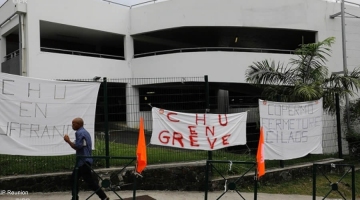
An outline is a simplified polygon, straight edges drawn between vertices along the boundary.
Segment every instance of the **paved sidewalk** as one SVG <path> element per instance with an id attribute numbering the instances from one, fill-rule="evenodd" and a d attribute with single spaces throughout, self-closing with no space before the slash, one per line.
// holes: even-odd
<path id="1" fill-rule="evenodd" d="M 136 197 L 147 195 L 157 200 L 204 200 L 205 192 L 173 191 L 143 191 L 139 190 L 141 191 L 136 191 Z M 16 195 L 4 194 L 0 195 L 0 200 L 71 200 L 71 191 L 68 192 L 39 193 L 30 193 L 27 195 Z M 259 200 L 312 200 L 312 196 L 300 195 L 290 195 L 272 194 L 258 193 L 257 198 Z M 233 200 L 239 199 L 240 200 L 246 199 L 249 200 L 253 200 L 255 196 L 251 193 L 241 193 L 242 197 L 238 195 L 238 193 L 230 191 L 223 195 L 220 199 Z M 222 191 L 218 191 L 214 192 L 208 192 L 208 200 L 218 199 L 222 193 Z M 122 199 L 132 197 L 134 192 L 130 191 L 119 191 L 118 193 Z M 81 200 L 84 200 L 90 196 L 93 193 L 91 192 L 80 191 L 79 195 Z M 120 199 L 112 192 L 106 191 L 107 195 L 113 200 Z M 99 198 L 95 195 L 90 198 L 90 200 L 98 200 Z M 323 199 L 318 196 L 317 200 Z"/>

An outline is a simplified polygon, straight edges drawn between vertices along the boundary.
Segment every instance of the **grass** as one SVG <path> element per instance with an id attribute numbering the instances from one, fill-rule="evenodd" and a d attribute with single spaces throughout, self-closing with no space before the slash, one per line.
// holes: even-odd
<path id="1" fill-rule="evenodd" d="M 5 176 L 25 174 L 35 174 L 70 171 L 73 169 L 75 162 L 75 155 L 61 156 L 22 156 L 0 155 L 0 177 Z M 154 147 L 148 147 L 147 152 L 148 164 L 155 164 L 192 161 L 206 160 L 208 157 L 208 151 L 197 151 L 183 150 L 174 148 Z M 223 150 L 212 151 L 212 160 L 248 161 L 255 162 L 255 155 L 234 153 Z M 129 156 L 133 157 L 136 156 L 136 146 L 111 142 L 110 143 L 109 148 L 110 156 Z M 309 162 L 333 156 L 331 155 L 311 155 L 303 158 L 285 161 L 285 165 L 292 165 L 296 163 Z M 93 156 L 105 156 L 105 144 L 104 140 L 97 140 L 95 148 L 93 152 Z M 110 162 L 110 166 L 120 166 L 128 163 L 130 160 L 112 159 Z M 96 159 L 95 161 L 94 168 L 101 168 L 105 167 L 105 159 Z M 266 161 L 266 168 L 279 167 L 279 161 Z M 242 169 L 237 169 L 235 164 L 231 173 L 240 173 Z M 228 168 L 230 166 L 219 164 L 220 170 Z"/>
<path id="2" fill-rule="evenodd" d="M 316 183 L 316 196 L 338 199 L 351 199 L 352 189 L 354 186 L 355 190 L 356 199 L 360 198 L 360 170 L 355 170 L 355 185 L 352 184 L 351 170 L 347 167 L 343 170 L 333 170 L 329 172 L 317 170 Z M 271 180 L 264 182 L 258 182 L 258 193 L 285 194 L 312 195 L 313 189 L 313 178 L 311 172 L 302 174 L 304 176 L 285 181 Z M 224 166 L 217 165 L 216 168 L 220 167 L 220 171 L 225 178 L 226 178 L 234 174 L 237 175 L 241 175 L 243 171 L 249 169 L 249 167 L 242 165 L 239 166 L 233 165 L 230 171 L 229 169 L 229 165 L 222 165 Z M 320 160 L 326 158 L 330 158 L 323 155 L 309 155 L 305 157 L 297 159 L 284 161 L 286 166 L 293 165 L 299 163 L 307 163 Z M 240 186 L 239 192 L 253 192 L 254 190 L 253 185 L 244 184 L 240 180 L 239 188 Z M 345 155 L 344 159 L 344 163 L 351 165 L 355 165 L 355 167 L 359 168 L 360 164 L 351 157 Z M 266 169 L 275 168 L 279 168 L 279 161 L 266 161 Z M 338 191 L 332 191 L 332 186 L 335 182 L 338 187 Z M 223 179 L 220 176 L 215 174 L 215 178 Z M 340 192 L 345 198 L 344 198 L 338 193 Z M 330 156 L 335 158 L 337 156 Z"/>
<path id="3" fill-rule="evenodd" d="M 14 156 L 4 155 L 0 155 L 0 177 L 4 176 L 26 174 L 39 174 L 43 173 L 71 171 L 74 165 L 75 159 L 74 155 L 65 156 L 43 157 Z M 147 147 L 148 164 L 154 164 L 193 161 L 206 160 L 208 157 L 208 151 L 193 151 L 170 148 L 156 147 Z M 258 192 L 284 194 L 293 194 L 312 195 L 312 177 L 309 175 L 293 180 L 277 184 L 273 183 L 269 183 L 265 185 L 259 185 Z M 245 154 L 236 154 L 222 150 L 212 151 L 212 156 L 213 160 L 239 161 L 246 161 L 255 162 L 255 155 Z M 109 147 L 111 156 L 129 156 L 134 157 L 136 154 L 136 146 L 111 142 Z M 230 162 L 223 164 L 216 164 L 216 168 L 227 175 L 231 175 L 238 174 L 248 169 L 248 167 L 237 165 L 230 166 Z M 337 155 L 311 155 L 297 159 L 284 161 L 286 167 L 298 163 L 310 162 L 332 157 L 337 157 Z M 329 192 L 330 186 L 329 180 L 318 174 L 317 185 L 317 196 L 324 196 Z M 350 197 L 351 193 L 351 176 L 347 175 L 338 183 L 339 191 L 344 191 L 345 197 Z M 105 143 L 103 140 L 97 140 L 96 145 L 93 155 L 103 156 L 105 153 L 104 149 Z M 130 160 L 113 159 L 109 161 L 111 166 L 120 166 L 128 163 Z M 279 161 L 266 161 L 266 168 L 279 167 Z M 99 168 L 105 167 L 105 159 L 97 159 L 94 167 Z M 339 179 L 339 174 L 330 174 L 329 179 L 335 182 Z M 356 185 L 360 186 L 360 171 L 356 171 Z M 335 198 L 340 198 L 334 191 L 328 197 Z M 360 187 L 356 187 L 357 198 L 360 198 Z M 352 160 L 348 159 L 345 162 L 351 164 Z M 129 166 L 135 166 L 134 162 Z"/>
<path id="4" fill-rule="evenodd" d="M 328 198 L 343 199 L 338 192 L 342 193 L 347 199 L 351 199 L 351 191 L 352 187 L 351 177 L 351 173 L 344 175 L 344 173 L 336 173 L 334 174 L 326 174 L 326 177 L 321 174 L 317 174 L 316 185 L 316 196 L 325 197 L 329 192 Z M 313 183 L 312 176 L 308 175 L 297 179 L 281 183 L 282 184 L 274 184 L 260 185 L 257 191 L 263 193 L 286 194 L 312 195 L 313 189 Z M 356 198 L 360 198 L 360 170 L 355 171 L 355 192 Z M 338 187 L 338 191 L 331 191 L 331 183 L 337 183 Z M 341 179 L 342 175 L 345 178 Z"/>

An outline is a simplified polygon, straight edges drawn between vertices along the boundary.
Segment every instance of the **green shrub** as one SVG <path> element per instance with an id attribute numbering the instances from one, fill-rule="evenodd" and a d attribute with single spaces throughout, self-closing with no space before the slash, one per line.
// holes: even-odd
<path id="1" fill-rule="evenodd" d="M 350 126 L 345 130 L 345 135 L 346 139 L 348 142 L 349 146 L 350 154 L 358 159 L 360 158 L 360 98 L 349 103 L 349 113 L 345 110 L 343 118 L 344 118 L 345 123 L 349 123 Z"/>

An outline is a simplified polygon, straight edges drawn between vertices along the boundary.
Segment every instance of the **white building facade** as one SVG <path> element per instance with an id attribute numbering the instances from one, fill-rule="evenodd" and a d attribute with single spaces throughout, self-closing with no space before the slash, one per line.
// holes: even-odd
<path id="1" fill-rule="evenodd" d="M 5 47 L 11 45 L 6 39 L 13 34 L 18 38 L 20 26 L 22 36 L 21 61 L 22 67 L 20 75 L 51 79 L 89 78 L 96 76 L 112 78 L 134 78 L 200 76 L 206 74 L 211 77 L 211 81 L 224 82 L 245 82 L 245 69 L 254 62 L 268 59 L 287 62 L 292 55 L 272 53 L 215 51 L 202 51 L 182 53 L 172 53 L 138 58 L 134 58 L 134 35 L 169 29 L 188 27 L 217 27 L 221 28 L 230 27 L 264 28 L 309 31 L 314 33 L 316 41 L 320 41 L 328 37 L 336 37 L 336 42 L 332 48 L 333 53 L 329 59 L 328 65 L 331 72 L 342 71 L 342 65 L 341 20 L 339 16 L 331 20 L 330 15 L 340 12 L 340 4 L 317 0 L 281 0 L 271 1 L 261 0 L 257 1 L 233 0 L 220 1 L 214 0 L 173 0 L 147 4 L 131 7 L 122 6 L 98 0 L 27 0 L 16 4 L 9 0 L 0 9 L 1 36 L 0 61 L 4 63 L 11 53 L 19 49 L 17 44 L 11 49 Z M 48 43 L 43 41 L 49 39 L 73 42 L 80 41 L 86 46 L 86 40 L 97 40 L 87 44 L 99 48 L 98 42 L 119 43 L 124 60 L 75 55 L 59 51 L 53 52 L 44 51 Z M 360 28 L 358 19 L 347 18 L 346 23 L 348 66 L 349 70 L 359 65 L 360 61 L 358 54 L 360 50 Z M 356 16 L 360 16 L 360 7 L 346 5 L 346 12 Z M 70 44 L 65 48 L 69 51 L 74 51 Z M 79 52 L 89 52 L 86 48 L 82 48 Z M 95 50 L 94 54 L 103 54 Z M 59 50 L 62 45 L 55 45 Z M 103 41 L 106 37 L 110 41 Z"/>
<path id="2" fill-rule="evenodd" d="M 8 0 L 0 9 L 0 55 L 1 71 L 24 76 L 49 79 L 91 79 L 95 76 L 113 78 L 201 77 L 208 74 L 210 82 L 223 83 L 245 83 L 245 71 L 253 62 L 267 59 L 287 63 L 293 56 L 292 52 L 299 44 L 321 41 L 329 37 L 335 37 L 336 41 L 332 48 L 332 54 L 328 62 L 330 72 L 343 71 L 343 60 L 341 22 L 340 16 L 329 18 L 340 11 L 340 4 L 318 0 L 258 0 L 254 1 L 240 0 L 172 0 L 127 7 L 99 0 L 38 0 L 16 1 Z M 349 71 L 360 65 L 360 21 L 356 18 L 346 18 L 347 62 Z M 346 12 L 360 17 L 360 7 L 356 5 L 346 5 Z M 134 113 L 140 113 L 139 107 L 128 104 L 127 109 Z M 126 93 L 137 93 L 137 89 L 128 83 Z M 127 101 L 138 102 L 136 98 L 127 97 Z M 135 118 L 139 116 L 130 114 L 126 119 Z M 143 112 L 149 118 L 149 112 Z"/>

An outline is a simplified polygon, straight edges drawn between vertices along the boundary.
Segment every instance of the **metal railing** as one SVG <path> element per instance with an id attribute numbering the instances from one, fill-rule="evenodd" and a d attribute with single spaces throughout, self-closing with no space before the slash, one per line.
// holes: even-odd
<path id="1" fill-rule="evenodd" d="M 156 0 L 151 0 L 147 1 L 135 4 L 131 5 L 130 8 L 132 8 L 132 7 L 144 4 L 149 3 L 151 2 L 156 3 Z"/>
<path id="2" fill-rule="evenodd" d="M 316 200 L 319 195 L 325 197 L 322 199 L 326 199 L 331 193 L 335 193 L 336 196 L 340 199 L 348 199 L 347 197 L 351 198 L 351 200 L 356 200 L 356 192 L 355 187 L 356 189 L 355 174 L 355 165 L 349 164 L 339 164 L 329 163 L 325 164 L 319 163 L 314 163 L 313 166 L 313 200 Z M 317 181 L 320 182 L 324 181 L 328 182 L 328 183 L 326 188 L 328 192 L 320 195 L 318 191 L 320 187 L 324 187 L 326 184 L 322 183 L 317 185 Z M 345 186 L 351 189 L 351 193 L 346 192 L 341 185 L 345 185 L 344 177 L 348 176 L 350 180 Z"/>
<path id="3" fill-rule="evenodd" d="M 75 197 L 77 196 L 79 185 L 78 177 L 82 175 L 80 174 L 79 176 L 79 171 L 78 162 L 83 161 L 85 166 L 91 169 L 92 174 L 95 174 L 97 178 L 101 179 L 101 187 L 111 191 L 120 199 L 123 199 L 114 188 L 111 187 L 111 179 L 104 178 L 93 169 L 89 163 L 85 162 L 86 157 L 87 158 L 98 159 L 107 159 L 105 160 L 114 159 L 127 160 L 129 161 L 125 162 L 125 165 L 121 167 L 121 170 L 117 172 L 117 175 L 122 174 L 129 165 L 133 163 L 135 164 L 137 158 L 135 155 L 134 157 L 128 156 L 77 156 L 76 158 L 76 162 L 74 170 L 74 175 L 73 186 L 74 190 L 72 192 L 72 196 Z M 133 176 L 133 182 L 132 180 L 133 188 L 133 195 L 132 199 L 135 200 L 136 198 L 136 176 Z M 93 191 L 93 192 L 87 199 L 91 198 L 98 190 L 102 190 L 101 189 L 100 187 L 97 191 Z"/>
<path id="4" fill-rule="evenodd" d="M 103 0 L 103 1 L 114 4 L 123 6 L 127 7 L 131 7 L 130 6 L 122 4 L 115 2 L 107 0 Z"/>
<path id="5" fill-rule="evenodd" d="M 247 189 L 250 189 L 249 183 L 252 183 L 250 182 L 245 182 L 244 179 L 245 175 L 247 175 L 252 170 L 254 170 L 254 176 L 253 180 L 254 188 L 253 192 L 254 194 L 254 200 L 257 200 L 257 190 L 258 186 L 257 171 L 257 162 L 241 161 L 219 160 L 207 160 L 206 162 L 205 177 L 205 192 L 204 199 L 207 200 L 208 198 L 209 185 L 210 181 L 210 177 L 208 177 L 212 174 L 217 174 L 224 180 L 225 184 L 224 188 L 225 188 L 224 192 L 217 198 L 217 200 L 222 198 L 224 194 L 230 191 L 233 192 L 235 191 L 239 196 L 239 199 L 246 199 L 241 195 L 240 190 L 240 185 L 247 185 Z M 222 166 L 215 166 L 215 164 L 228 164 L 229 162 L 230 166 L 234 164 L 242 165 L 241 166 L 244 170 L 240 172 L 238 176 L 232 178 L 227 176 L 219 169 Z"/>
<path id="6" fill-rule="evenodd" d="M 4 60 L 9 60 L 18 56 L 19 56 L 19 52 L 20 54 L 19 50 L 20 49 L 16 50 L 8 54 L 4 57 L 6 59 Z"/>
<path id="7" fill-rule="evenodd" d="M 166 54 L 175 53 L 194 52 L 200 52 L 219 51 L 240 52 L 247 52 L 268 53 L 273 53 L 290 54 L 294 54 L 294 50 L 273 49 L 255 48 L 251 48 L 231 47 L 197 47 L 193 48 L 188 48 L 174 49 L 158 51 L 144 53 L 136 54 L 135 53 L 134 58 L 149 56 L 152 56 Z"/>
<path id="8" fill-rule="evenodd" d="M 71 54 L 72 55 L 88 56 L 93 57 L 106 58 L 122 60 L 125 60 L 125 57 L 123 56 L 119 56 L 106 54 L 102 54 L 96 53 L 86 52 L 70 50 L 60 49 L 44 47 L 41 47 L 41 51 L 53 53 Z"/>
<path id="9" fill-rule="evenodd" d="M 114 4 L 130 8 L 132 8 L 132 7 L 144 4 L 152 2 L 154 3 L 157 1 L 155 0 L 151 0 L 135 4 L 129 5 L 131 6 L 123 4 L 122 4 L 115 2 L 114 2 L 110 0 L 103 0 L 103 1 Z"/>
<path id="10" fill-rule="evenodd" d="M 343 2 L 345 3 L 353 5 L 358 6 L 360 7 L 360 4 L 352 2 L 346 1 Z M 336 3 L 340 3 L 343 1 L 341 0 L 336 0 Z"/>
<path id="11" fill-rule="evenodd" d="M 193 150 L 167 147 L 150 144 L 152 131 L 151 106 L 159 107 L 179 112 L 196 113 L 223 113 L 225 104 L 219 104 L 218 85 L 209 83 L 208 79 L 204 77 L 169 77 L 147 78 L 116 78 L 108 79 L 104 76 L 99 89 L 95 117 L 95 130 L 94 139 L 95 149 L 92 156 L 135 156 L 139 132 L 139 116 L 144 116 L 145 138 L 147 144 L 148 165 L 159 164 L 171 162 L 185 162 L 209 159 L 209 152 L 200 150 Z M 10 175 L 49 173 L 73 170 L 75 155 L 63 156 L 28 156 L 0 155 L 1 167 L 0 176 L 12 176 Z M 247 118 L 253 121 L 248 121 L 246 133 L 247 144 L 211 151 L 211 159 L 216 160 L 234 160 L 241 159 L 245 161 L 253 161 L 258 145 L 259 135 L 257 101 L 262 96 L 254 97 L 256 100 L 252 107 L 255 108 L 247 112 Z M 325 130 L 323 140 L 324 150 L 338 149 L 334 139 L 336 118 L 331 117 L 323 119 L 323 130 Z M 93 169 L 120 166 L 124 164 L 121 160 L 112 159 L 110 164 L 105 159 L 100 160 L 94 160 Z M 225 112 L 234 113 L 244 112 L 251 109 L 238 106 L 235 108 L 230 108 Z M 231 94 L 230 98 L 242 99 L 246 102 L 250 101 L 250 96 L 245 96 L 241 93 L 237 96 Z M 93 79 L 79 79 L 75 80 L 63 79 L 64 81 L 93 82 Z M 222 90 L 235 90 L 231 85 L 223 85 Z M 266 164 L 270 166 L 278 165 L 278 161 L 272 161 Z M 234 165 L 231 173 L 238 170 L 239 165 Z M 155 93 L 151 95 L 145 92 L 157 89 Z M 245 86 L 239 86 L 235 91 L 242 91 Z M 311 160 L 315 157 L 309 156 L 300 160 L 307 159 Z M 333 156 L 333 152 L 325 156 Z M 250 107 L 251 102 L 245 105 Z M 135 88 L 129 88 L 130 84 Z M 6 125 L 1 128 L 7 129 Z"/>

